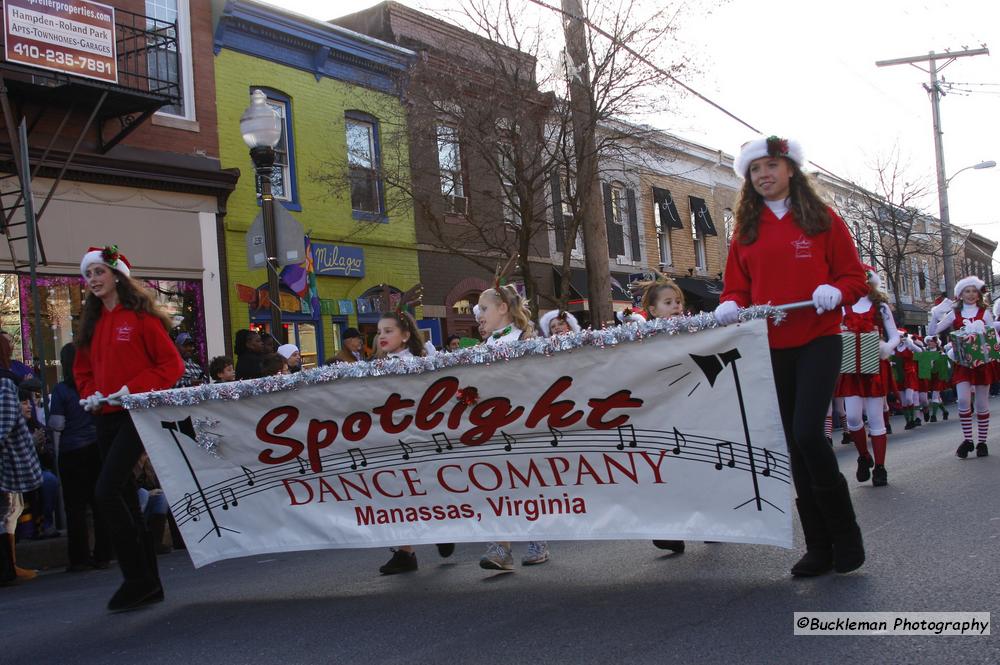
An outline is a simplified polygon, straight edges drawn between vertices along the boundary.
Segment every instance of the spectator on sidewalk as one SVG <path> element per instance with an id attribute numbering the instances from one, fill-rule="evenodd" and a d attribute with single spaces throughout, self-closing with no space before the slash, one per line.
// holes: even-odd
<path id="1" fill-rule="evenodd" d="M 301 353 L 297 346 L 293 344 L 286 344 L 278 347 L 277 353 L 283 357 L 286 361 L 289 374 L 301 371 Z"/>
<path id="2" fill-rule="evenodd" d="M 209 367 L 209 374 L 213 383 L 230 382 L 236 380 L 236 376 L 232 358 L 225 356 L 217 356 L 211 360 Z"/>
<path id="3" fill-rule="evenodd" d="M 42 471 L 42 485 L 38 490 L 26 496 L 32 519 L 29 525 L 30 535 L 33 539 L 40 539 L 56 537 L 60 535 L 55 526 L 55 514 L 59 496 L 59 480 L 55 472 L 55 452 L 54 443 L 48 435 L 47 429 L 35 418 L 34 394 L 21 388 L 18 393 L 21 412 L 33 440 Z"/>
<path id="4" fill-rule="evenodd" d="M 237 360 L 235 368 L 235 378 L 239 380 L 259 378 L 263 375 L 261 369 L 261 360 L 264 354 L 264 347 L 259 333 L 245 329 L 240 329 L 235 336 L 235 351 L 237 355 Z"/>
<path id="5" fill-rule="evenodd" d="M 41 469 L 33 441 L 22 415 L 18 397 L 17 385 L 18 378 L 4 364 L 9 362 L 10 343 L 0 335 L 0 526 L 2 530 L 0 546 L 0 585 L 7 586 L 20 579 L 32 579 L 35 575 L 34 571 L 21 570 L 16 566 L 15 547 L 15 529 L 23 508 L 23 493 L 37 489 L 42 483 Z"/>
<path id="6" fill-rule="evenodd" d="M 328 361 L 328 364 L 335 362 L 341 362 L 352 363 L 365 360 L 364 353 L 364 344 L 360 330 L 350 327 L 345 329 L 342 335 L 342 348 L 335 356 Z"/>
<path id="7" fill-rule="evenodd" d="M 183 332 L 176 337 L 175 345 L 184 363 L 184 373 L 174 387 L 179 388 L 197 386 L 208 382 L 208 379 L 203 368 L 195 357 L 196 350 L 195 341 L 189 333 Z"/>
<path id="8" fill-rule="evenodd" d="M 51 394 L 49 424 L 55 435 L 58 452 L 58 466 L 63 489 L 69 560 L 67 572 L 78 572 L 94 568 L 107 568 L 112 557 L 112 549 L 110 535 L 94 498 L 94 490 L 101 467 L 95 424 L 92 416 L 82 408 L 73 375 L 73 368 L 76 352 L 75 345 L 71 343 L 63 347 L 60 354 L 63 380 L 55 386 Z M 87 516 L 88 507 L 93 515 L 94 537 L 93 550 L 90 546 Z"/>

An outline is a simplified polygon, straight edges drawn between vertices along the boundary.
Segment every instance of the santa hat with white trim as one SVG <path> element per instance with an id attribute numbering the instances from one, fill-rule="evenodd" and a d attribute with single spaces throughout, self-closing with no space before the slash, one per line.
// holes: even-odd
<path id="1" fill-rule="evenodd" d="M 103 264 L 119 272 L 127 277 L 130 277 L 130 264 L 127 258 L 119 252 L 117 245 L 110 245 L 102 248 L 91 246 L 82 258 L 80 266 L 81 275 L 85 275 L 87 268 L 91 265 L 97 263 Z"/>
<path id="2" fill-rule="evenodd" d="M 968 276 L 960 280 L 955 284 L 954 295 L 956 299 L 960 299 L 962 291 L 969 286 L 975 286 L 980 292 L 984 288 L 985 282 L 976 276 L 972 275 L 973 276 Z"/>
<path id="3" fill-rule="evenodd" d="M 559 318 L 565 321 L 569 326 L 572 332 L 579 333 L 581 328 L 575 316 L 571 313 L 554 309 L 543 315 L 539 320 L 539 325 L 542 336 L 546 337 L 550 336 L 550 326 L 553 320 Z"/>
<path id="4" fill-rule="evenodd" d="M 783 138 L 773 135 L 768 137 L 762 137 L 743 144 L 733 166 L 736 175 L 742 179 L 746 178 L 750 164 L 755 160 L 765 157 L 785 157 L 796 163 L 801 169 L 805 163 L 804 151 L 797 140 Z"/>

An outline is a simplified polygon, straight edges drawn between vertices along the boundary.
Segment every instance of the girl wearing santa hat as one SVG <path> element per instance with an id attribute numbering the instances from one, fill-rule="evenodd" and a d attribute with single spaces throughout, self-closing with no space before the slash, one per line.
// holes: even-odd
<path id="1" fill-rule="evenodd" d="M 918 367 L 913 354 L 922 350 L 906 330 L 898 329 L 899 342 L 895 350 L 895 355 L 902 368 L 902 382 L 897 386 L 899 400 L 902 406 L 906 423 L 904 429 L 909 430 L 921 425 L 920 419 L 916 417 L 915 412 L 919 405 L 918 396 L 919 386 Z"/>
<path id="2" fill-rule="evenodd" d="M 539 318 L 539 332 L 544 337 L 549 337 L 570 332 L 578 333 L 581 329 L 577 320 L 572 313 L 554 308 Z"/>
<path id="3" fill-rule="evenodd" d="M 164 600 L 158 572 L 155 549 L 139 508 L 134 467 L 145 451 L 128 412 L 122 409 L 122 398 L 131 394 L 172 388 L 184 371 L 184 363 L 169 335 L 172 320 L 159 307 L 151 294 L 130 276 L 130 264 L 114 245 L 102 248 L 90 247 L 79 267 L 89 289 L 84 305 L 73 372 L 83 407 L 94 414 L 102 466 L 95 490 L 95 497 L 110 528 L 113 543 L 124 581 L 108 603 L 109 611 L 124 611 Z"/>
<path id="4" fill-rule="evenodd" d="M 935 372 L 927 382 L 929 409 L 929 422 L 937 422 L 937 412 L 941 410 L 943 420 L 947 420 L 949 413 L 944 407 L 940 391 L 947 390 L 950 386 L 949 382 L 941 377 Z M 944 354 L 941 349 L 939 339 L 933 335 L 929 335 L 924 338 L 926 352 L 935 352 L 944 357 Z"/>
<path id="5" fill-rule="evenodd" d="M 780 326 L 768 322 L 769 344 L 780 413 L 785 432 L 799 513 L 806 542 L 806 553 L 792 568 L 793 576 L 819 576 L 833 569 L 842 574 L 859 568 L 866 560 L 861 531 L 857 523 L 848 487 L 824 433 L 824 420 L 840 371 L 842 348 L 840 334 L 842 302 L 854 303 L 868 292 L 864 271 L 846 224 L 819 198 L 801 169 L 805 162 L 799 143 L 774 136 L 745 143 L 734 163 L 734 170 L 745 181 L 736 206 L 735 228 L 724 275 L 724 290 L 714 316 L 721 325 L 740 322 L 739 308 L 756 304 L 810 301 L 814 308 L 791 310 Z"/>
<path id="6" fill-rule="evenodd" d="M 868 294 L 846 309 L 844 325 L 848 331 L 858 333 L 879 332 L 880 372 L 875 374 L 841 373 L 837 394 L 844 399 L 848 432 L 859 454 L 856 477 L 859 482 L 866 482 L 870 477 L 874 486 L 883 486 L 887 484 L 885 461 L 887 444 L 885 423 L 883 419 L 883 402 L 886 391 L 885 376 L 891 372 L 887 359 L 899 343 L 899 337 L 886 295 L 880 289 L 881 281 L 873 267 L 865 266 L 869 290 Z M 869 453 L 864 426 L 863 415 L 867 415 L 869 432 L 874 457 Z"/>
<path id="7" fill-rule="evenodd" d="M 952 380 L 957 392 L 959 414 L 963 435 L 963 440 L 956 451 L 958 457 L 964 459 L 974 450 L 979 458 L 988 455 L 987 441 L 989 428 L 989 385 L 998 379 L 995 362 L 989 362 L 974 368 L 955 364 Z M 986 306 L 983 296 L 984 282 L 976 276 L 967 276 L 955 284 L 954 294 L 957 301 L 953 307 L 944 308 L 938 307 L 932 310 L 932 319 L 928 326 L 928 334 L 944 334 L 950 331 L 958 331 L 979 321 L 984 326 L 992 326 L 994 322 L 992 314 Z M 973 394 L 978 428 L 978 444 L 973 446 L 972 408 Z"/>
<path id="8" fill-rule="evenodd" d="M 492 348 L 535 337 L 530 310 L 526 301 L 513 286 L 500 283 L 502 278 L 498 277 L 493 287 L 482 292 L 478 301 L 480 329 L 487 331 L 485 339 L 487 345 Z M 513 559 L 510 541 L 490 543 L 486 553 L 480 558 L 480 566 L 486 570 L 513 571 Z M 537 565 L 549 561 L 550 553 L 546 541 L 530 541 L 527 552 L 521 561 L 522 565 Z M 501 275 L 514 264 L 510 262 Z"/>

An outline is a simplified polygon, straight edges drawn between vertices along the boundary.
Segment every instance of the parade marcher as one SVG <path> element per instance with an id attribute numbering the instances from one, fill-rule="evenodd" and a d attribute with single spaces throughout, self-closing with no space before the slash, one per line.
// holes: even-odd
<path id="1" fill-rule="evenodd" d="M 401 308 L 407 303 L 401 299 L 400 310 L 393 312 L 383 313 L 378 324 L 378 334 L 376 340 L 376 356 L 382 358 L 411 358 L 424 356 L 426 352 L 416 323 L 412 316 Z M 388 562 L 380 567 L 379 571 L 385 576 L 418 570 L 418 562 L 412 545 L 404 545 L 391 548 L 392 556 Z M 437 544 L 439 555 L 444 558 L 451 556 L 455 548 L 454 543 Z"/>
<path id="2" fill-rule="evenodd" d="M 801 169 L 805 161 L 798 142 L 772 136 L 745 143 L 733 166 L 744 182 L 736 207 L 734 236 L 726 265 L 723 294 L 714 316 L 722 326 L 739 322 L 739 308 L 764 303 L 782 304 L 810 299 L 815 309 L 791 310 L 781 326 L 768 322 L 772 367 L 807 552 L 791 569 L 794 576 L 815 576 L 833 570 L 843 573 L 860 568 L 865 559 L 861 530 L 857 524 L 848 486 L 839 469 L 837 458 L 825 439 L 823 423 L 840 370 L 842 348 L 840 336 L 841 302 L 854 302 L 868 291 L 863 270 L 847 225 L 818 197 Z"/>
<path id="3" fill-rule="evenodd" d="M 928 381 L 928 387 L 929 393 L 928 397 L 930 414 L 929 418 L 929 422 L 937 422 L 937 412 L 941 411 L 943 420 L 947 420 L 950 413 L 945 409 L 940 391 L 947 390 L 950 386 L 949 382 L 940 376 L 935 372 Z M 937 353 L 942 357 L 946 357 L 940 347 L 939 339 L 933 335 L 928 335 L 925 339 L 925 351 Z"/>
<path id="4" fill-rule="evenodd" d="M 684 315 L 685 301 L 683 292 L 673 279 L 657 274 L 653 280 L 636 282 L 633 288 L 640 289 L 642 293 L 641 307 L 651 319 L 661 318 L 666 319 Z M 682 554 L 686 548 L 685 540 L 672 540 L 660 539 L 652 541 L 656 548 Z"/>
<path id="5" fill-rule="evenodd" d="M 996 363 L 988 362 L 973 369 L 956 363 L 953 370 L 952 382 L 957 392 L 959 414 L 964 438 L 955 453 L 964 460 L 973 449 L 980 458 L 988 455 L 987 442 L 990 416 L 989 407 L 989 386 L 996 378 Z M 992 315 L 985 304 L 983 296 L 984 282 L 976 276 L 967 276 L 955 284 L 954 294 L 957 301 L 954 307 L 940 313 L 940 318 L 933 318 L 928 326 L 928 333 L 937 335 L 964 329 L 978 322 L 985 327 L 994 324 Z M 978 429 L 978 444 L 974 446 L 972 421 L 973 393 Z"/>
<path id="6" fill-rule="evenodd" d="M 74 369 L 74 374 L 84 408 L 96 416 L 97 440 L 102 457 L 102 466 L 95 490 L 96 499 L 108 524 L 124 581 L 108 603 L 109 611 L 124 611 L 163 600 L 163 594 L 153 544 L 138 506 L 136 480 L 132 470 L 145 449 L 129 413 L 121 408 L 121 401 L 126 395 L 171 388 L 184 372 L 184 364 L 168 333 L 171 321 L 141 284 L 130 277 L 130 264 L 115 245 L 103 248 L 90 248 L 81 260 L 80 269 L 89 290 L 84 304 Z"/>
<path id="7" fill-rule="evenodd" d="M 572 313 L 561 310 L 554 309 L 541 316 L 539 320 L 539 333 L 544 337 L 548 337 L 569 332 L 579 333 L 581 329 L 576 317 Z"/>
<path id="8" fill-rule="evenodd" d="M 894 354 L 900 364 L 902 371 L 902 382 L 897 387 L 898 394 L 906 422 L 904 429 L 909 430 L 921 425 L 921 420 L 915 414 L 916 410 L 919 405 L 918 392 L 919 388 L 918 369 L 913 354 L 922 350 L 914 341 L 906 329 L 899 329 L 898 332 L 900 340 Z"/>
<path id="9" fill-rule="evenodd" d="M 242 329 L 235 334 L 234 348 L 237 358 L 235 369 L 235 378 L 241 380 L 258 378 L 263 376 L 260 364 L 265 353 L 260 334 L 255 331 Z"/>
<path id="10" fill-rule="evenodd" d="M 479 299 L 477 318 L 480 322 L 480 331 L 487 330 L 486 345 L 492 348 L 534 337 L 534 327 L 529 309 L 526 302 L 512 285 L 501 284 L 501 278 L 513 263 L 509 263 L 507 268 L 497 278 L 493 287 L 482 292 Z M 490 542 L 486 553 L 480 558 L 480 566 L 488 570 L 513 571 L 513 559 L 510 541 Z M 521 561 L 522 565 L 535 565 L 547 562 L 551 555 L 546 541 L 530 541 L 528 545 L 528 551 Z"/>
<path id="11" fill-rule="evenodd" d="M 886 430 L 883 418 L 883 401 L 886 393 L 885 376 L 892 371 L 887 361 L 899 343 L 899 335 L 888 302 L 888 297 L 880 290 L 881 282 L 877 272 L 871 266 L 865 266 L 869 292 L 846 310 L 844 325 L 848 332 L 858 333 L 879 332 L 880 371 L 876 374 L 842 373 L 837 388 L 837 396 L 844 399 L 849 434 L 859 454 L 856 477 L 859 482 L 866 482 L 870 477 L 874 486 L 884 486 L 888 483 L 885 463 L 887 440 Z M 863 417 L 868 418 L 868 427 L 874 458 L 869 452 Z"/>
<path id="12" fill-rule="evenodd" d="M 278 347 L 277 353 L 282 356 L 286 360 L 289 373 L 296 373 L 301 371 L 301 354 L 299 348 L 293 344 L 285 344 Z"/>
<path id="13" fill-rule="evenodd" d="M 63 346 L 59 355 L 64 379 L 51 392 L 49 425 L 58 437 L 58 462 L 65 510 L 68 553 L 68 572 L 79 572 L 95 568 L 107 568 L 112 557 L 112 544 L 106 523 L 95 500 L 94 491 L 101 468 L 94 418 L 79 405 L 80 398 L 73 375 L 73 369 L 76 353 L 75 345 L 71 343 Z M 87 520 L 88 507 L 94 515 L 93 526 L 94 543 L 91 550 Z"/>

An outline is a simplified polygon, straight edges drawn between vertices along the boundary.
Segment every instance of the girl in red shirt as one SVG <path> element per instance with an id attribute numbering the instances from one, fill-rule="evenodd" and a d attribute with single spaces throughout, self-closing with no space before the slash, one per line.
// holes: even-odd
<path id="1" fill-rule="evenodd" d="M 957 457 L 965 459 L 974 449 L 978 457 L 988 456 L 987 442 L 990 416 L 989 409 L 989 385 L 997 380 L 997 363 L 989 362 L 973 369 L 955 363 L 952 380 L 956 390 L 959 413 L 964 439 L 956 451 Z M 976 321 L 981 321 L 985 327 L 992 326 L 994 317 L 984 303 L 983 292 L 986 284 L 977 276 L 967 276 L 955 284 L 954 294 L 957 302 L 952 309 L 932 311 L 932 315 L 940 315 L 940 320 L 933 316 L 928 326 L 928 334 L 944 334 L 962 329 Z M 973 446 L 972 408 L 973 392 L 978 430 L 978 444 Z"/>
<path id="2" fill-rule="evenodd" d="M 793 310 L 779 327 L 769 322 L 769 341 L 776 389 L 807 552 L 791 569 L 794 576 L 817 576 L 833 569 L 844 574 L 861 566 L 865 558 L 861 532 L 856 521 L 849 490 L 834 453 L 824 437 L 824 421 L 839 373 L 842 351 L 840 335 L 842 301 L 853 303 L 868 292 L 863 268 L 846 225 L 815 193 L 801 169 L 805 159 L 799 143 L 774 136 L 745 143 L 733 167 L 744 182 L 736 208 L 736 226 L 725 270 L 724 290 L 714 316 L 722 326 L 739 321 L 739 308 L 755 304 L 782 304 L 810 299 L 816 310 Z"/>
<path id="3" fill-rule="evenodd" d="M 168 333 L 171 322 L 144 288 L 130 277 L 130 264 L 114 245 L 102 249 L 92 247 L 83 257 L 80 268 L 89 290 L 84 306 L 73 370 L 83 407 L 96 416 L 97 438 L 102 464 L 94 495 L 108 524 L 124 581 L 108 603 L 108 609 L 114 612 L 128 610 L 163 600 L 154 547 L 139 509 L 134 466 L 145 451 L 129 414 L 121 408 L 121 399 L 128 394 L 172 388 L 184 371 L 184 364 Z"/>

